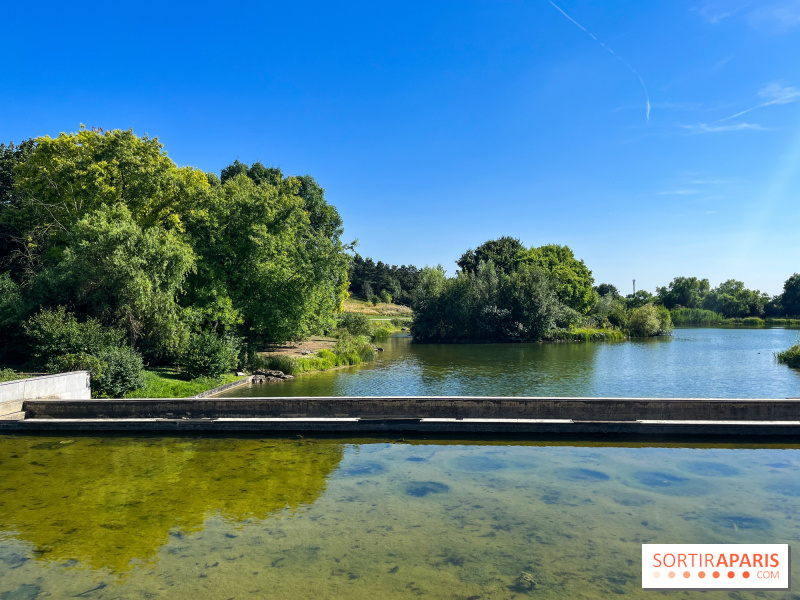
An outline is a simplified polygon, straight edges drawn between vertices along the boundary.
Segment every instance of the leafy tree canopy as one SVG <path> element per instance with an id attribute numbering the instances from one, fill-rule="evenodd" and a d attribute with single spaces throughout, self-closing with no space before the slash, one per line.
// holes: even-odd
<path id="1" fill-rule="evenodd" d="M 539 267 L 554 278 L 554 286 L 559 299 L 565 305 L 582 314 L 586 314 L 591 308 L 595 301 L 594 282 L 591 271 L 586 267 L 583 260 L 576 259 L 572 250 L 566 245 L 549 244 L 536 248 L 532 248 L 522 253 L 520 259 L 521 263 Z"/>
<path id="2" fill-rule="evenodd" d="M 616 298 L 621 296 L 620 292 L 614 285 L 606 283 L 602 283 L 595 287 L 595 290 L 600 297 L 611 295 L 612 298 Z"/>
<path id="3" fill-rule="evenodd" d="M 705 279 L 700 280 L 695 277 L 677 277 L 666 287 L 661 287 L 657 288 L 657 294 L 661 303 L 669 310 L 676 307 L 693 308 L 701 308 L 703 299 L 709 291 L 710 287 L 709 280 Z"/>
<path id="4" fill-rule="evenodd" d="M 783 291 L 781 298 L 781 306 L 783 311 L 787 314 L 793 316 L 800 316 L 800 273 L 795 273 L 787 279 L 784 284 Z"/>
<path id="5" fill-rule="evenodd" d="M 496 240 L 490 240 L 478 246 L 475 250 L 469 249 L 456 261 L 461 271 L 475 273 L 480 263 L 492 262 L 498 271 L 504 273 L 509 273 L 516 270 L 520 254 L 526 249 L 519 239 L 508 236 L 504 236 Z"/>
<path id="6" fill-rule="evenodd" d="M 711 310 L 720 314 L 727 318 L 738 318 L 751 316 L 758 317 L 762 316 L 766 305 L 769 301 L 768 295 L 755 290 L 750 290 L 746 288 L 743 282 L 730 279 L 720 284 L 706 294 L 703 300 L 703 309 Z"/>

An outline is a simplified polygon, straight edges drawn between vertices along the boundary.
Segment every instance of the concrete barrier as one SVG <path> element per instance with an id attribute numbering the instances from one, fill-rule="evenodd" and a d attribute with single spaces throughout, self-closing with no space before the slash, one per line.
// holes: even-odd
<path id="1" fill-rule="evenodd" d="M 524 398 L 502 397 L 305 397 L 301 398 L 239 398 L 24 401 L 24 420 L 0 421 L 0 430 L 165 431 L 228 431 L 374 433 L 575 434 L 729 435 L 800 435 L 800 399 Z"/>
<path id="2" fill-rule="evenodd" d="M 59 402 L 26 401 L 24 407 L 27 417 L 39 419 L 56 418 L 76 419 L 95 418 L 303 418 L 367 418 L 380 419 L 417 418 L 494 419 L 566 419 L 578 421 L 695 420 L 728 421 L 800 421 L 800 400 L 790 399 L 755 400 L 743 399 L 652 399 L 630 398 L 526 398 L 504 397 L 309 397 L 271 398 L 152 399 L 63 401 Z"/>
<path id="3" fill-rule="evenodd" d="M 91 399 L 91 394 L 89 383 L 89 371 L 76 371 L 72 372 L 33 377 L 25 379 L 15 380 L 0 383 L 0 402 L 36 399 Z"/>

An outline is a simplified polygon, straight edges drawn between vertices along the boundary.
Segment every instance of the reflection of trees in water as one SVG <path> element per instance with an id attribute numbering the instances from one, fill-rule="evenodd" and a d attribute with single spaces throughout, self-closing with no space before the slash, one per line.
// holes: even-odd
<path id="1" fill-rule="evenodd" d="M 46 560 L 77 560 L 96 568 L 128 569 L 131 559 L 149 560 L 168 540 L 170 533 L 201 531 L 207 516 L 213 513 L 237 523 L 249 518 L 263 519 L 286 509 L 294 511 L 317 500 L 325 488 L 327 478 L 337 467 L 343 455 L 343 445 L 266 439 L 108 438 L 77 438 L 65 444 L 66 438 L 17 437 L 0 439 L 0 529 L 36 545 L 36 556 Z"/>
<path id="2" fill-rule="evenodd" d="M 595 343 L 505 343 L 501 344 L 414 344 L 409 346 L 409 351 L 424 365 L 420 370 L 420 377 L 426 394 L 465 395 L 527 395 L 531 396 L 582 395 L 579 391 L 589 384 L 600 345 Z"/>

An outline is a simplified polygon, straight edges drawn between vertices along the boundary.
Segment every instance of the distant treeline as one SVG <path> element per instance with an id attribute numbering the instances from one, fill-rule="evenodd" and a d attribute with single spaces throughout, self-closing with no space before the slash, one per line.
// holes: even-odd
<path id="1" fill-rule="evenodd" d="M 800 274 L 794 274 L 786 280 L 782 294 L 772 297 L 732 279 L 711 288 L 708 280 L 694 277 L 677 277 L 667 286 L 657 288 L 655 294 L 642 290 L 623 297 L 615 286 L 605 283 L 595 285 L 591 272 L 569 247 L 554 244 L 527 248 L 516 238 L 502 237 L 466 251 L 457 262 L 459 269 L 454 277 L 447 278 L 442 267 L 421 269 L 417 286 L 410 294 L 415 315 L 412 330 L 417 341 L 529 341 L 545 339 L 617 339 L 614 335 L 598 333 L 613 331 L 629 336 L 647 336 L 668 333 L 674 325 L 706 324 L 762 326 L 766 324 L 792 325 L 790 318 L 800 316 Z"/>
<path id="2" fill-rule="evenodd" d="M 358 253 L 350 259 L 348 274 L 350 282 L 349 290 L 352 295 L 370 302 L 393 302 L 397 304 L 410 306 L 412 302 L 413 292 L 419 280 L 420 269 L 412 265 L 391 266 L 380 261 L 376 263 L 370 258 L 363 259 Z"/>

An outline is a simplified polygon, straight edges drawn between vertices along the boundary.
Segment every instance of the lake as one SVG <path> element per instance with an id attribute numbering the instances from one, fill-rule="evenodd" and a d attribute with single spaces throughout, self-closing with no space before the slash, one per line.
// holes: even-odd
<path id="1" fill-rule="evenodd" d="M 47 598 L 141 599 L 383 598 L 484 599 L 654 597 L 641 589 L 641 543 L 800 543 L 800 445 L 750 439 L 736 445 L 504 439 L 427 440 L 392 437 L 361 439 L 248 436 L 179 436 L 1 435 L 0 440 L 0 600 L 43 600 Z M 442 395 L 780 397 L 800 396 L 800 373 L 776 363 L 772 354 L 796 343 L 796 330 L 678 329 L 671 338 L 615 343 L 488 345 L 413 345 L 406 336 L 379 342 L 385 349 L 372 364 L 298 377 L 290 382 L 243 387 L 229 396 L 353 395 Z M 706 592 L 702 598 L 743 600 L 767 597 L 763 592 Z M 772 591 L 768 598 L 798 598 L 790 593 Z M 672 597 L 699 598 L 699 592 L 676 592 Z"/>
<path id="2" fill-rule="evenodd" d="M 650 397 L 784 398 L 800 396 L 800 372 L 776 363 L 774 355 L 798 342 L 800 331 L 789 329 L 744 329 L 680 328 L 672 336 L 620 342 L 523 344 L 412 344 L 409 336 L 395 336 L 377 343 L 386 350 L 377 354 L 374 363 L 320 373 L 305 374 L 289 381 L 240 387 L 223 395 L 227 397 L 259 396 L 481 396 Z"/>

